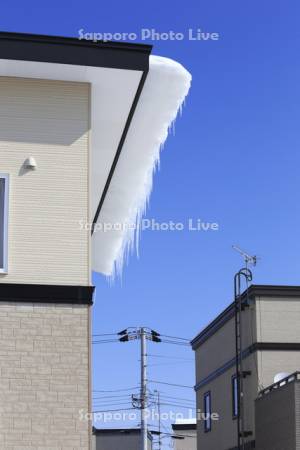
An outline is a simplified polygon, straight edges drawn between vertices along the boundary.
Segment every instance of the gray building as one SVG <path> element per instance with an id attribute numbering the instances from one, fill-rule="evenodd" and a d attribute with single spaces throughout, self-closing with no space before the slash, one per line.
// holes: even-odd
<path id="1" fill-rule="evenodd" d="M 241 295 L 244 307 L 241 320 L 243 329 L 243 357 L 244 371 L 248 374 L 244 379 L 245 425 L 247 448 L 255 448 L 255 401 L 259 393 L 263 388 L 273 384 L 275 375 L 281 372 L 292 373 L 300 369 L 300 335 L 299 331 L 300 315 L 300 286 L 277 286 L 253 285 Z M 197 426 L 197 440 L 198 450 L 225 450 L 234 449 L 237 444 L 237 391 L 235 363 L 235 335 L 234 304 L 232 303 L 213 321 L 193 339 L 192 346 L 195 351 L 196 365 L 196 387 L 197 409 L 203 413 L 214 413 L 219 416 L 205 420 L 204 416 L 200 415 Z"/>
<path id="2" fill-rule="evenodd" d="M 119 429 L 93 429 L 93 450 L 140 450 L 141 446 L 141 430 L 137 428 L 123 428 Z M 148 433 L 148 450 L 152 450 L 152 437 L 151 433 Z"/>
<path id="3" fill-rule="evenodd" d="M 288 377 L 274 384 L 260 392 L 259 396 L 256 400 L 255 405 L 256 439 L 256 448 L 259 450 L 300 450 L 300 372 L 296 372 Z"/>
<path id="4" fill-rule="evenodd" d="M 191 421 L 185 420 L 187 421 L 179 421 L 172 425 L 173 435 L 173 445 L 175 450 L 197 450 L 197 428 L 196 421 Z"/>

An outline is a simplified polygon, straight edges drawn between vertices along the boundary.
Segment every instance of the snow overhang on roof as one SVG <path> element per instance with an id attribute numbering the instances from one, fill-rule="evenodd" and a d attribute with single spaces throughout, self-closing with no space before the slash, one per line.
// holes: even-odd
<path id="1" fill-rule="evenodd" d="M 150 55 L 152 47 L 147 45 L 86 41 L 70 38 L 7 33 L 0 33 L 0 76 L 9 76 L 70 81 L 87 82 L 91 84 L 91 207 L 90 216 L 93 224 L 92 251 L 92 269 L 107 275 L 112 275 L 116 269 L 121 270 L 125 253 L 133 247 L 138 238 L 138 225 L 145 210 L 152 186 L 152 176 L 159 159 L 159 152 L 167 137 L 169 129 L 176 117 L 190 88 L 191 76 L 181 65 L 169 59 Z M 103 224 L 113 229 L 103 231 Z"/>

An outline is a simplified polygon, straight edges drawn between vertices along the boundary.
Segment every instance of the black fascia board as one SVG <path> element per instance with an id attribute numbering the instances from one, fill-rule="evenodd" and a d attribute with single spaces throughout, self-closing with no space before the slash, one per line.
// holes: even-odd
<path id="1" fill-rule="evenodd" d="M 57 303 L 64 304 L 70 304 L 91 305 L 93 302 L 93 297 L 94 287 L 92 286 L 51 285 L 31 284 L 22 284 L 0 283 L 0 302 L 48 303 L 53 304 Z"/>
<path id="2" fill-rule="evenodd" d="M 76 38 L 29 34 L 22 33 L 0 32 L 0 59 L 43 62 L 87 66 L 134 70 L 147 71 L 149 67 L 149 56 L 152 50 L 152 45 L 138 44 L 135 43 L 94 41 Z"/>

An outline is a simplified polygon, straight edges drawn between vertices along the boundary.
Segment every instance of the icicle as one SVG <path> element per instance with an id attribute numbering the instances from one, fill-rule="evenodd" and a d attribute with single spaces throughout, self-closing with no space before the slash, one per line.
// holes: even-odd
<path id="1" fill-rule="evenodd" d="M 182 106 L 190 88 L 191 76 L 179 63 L 166 58 L 151 56 L 150 61 L 150 67 L 148 76 L 128 134 L 104 204 L 98 221 L 103 223 L 122 224 L 128 227 L 133 224 L 135 228 L 118 231 L 114 230 L 107 232 L 96 232 L 93 237 L 93 269 L 113 277 L 116 273 L 121 274 L 124 263 L 128 261 L 129 254 L 135 250 L 139 255 L 139 243 L 141 236 L 141 224 L 146 211 L 152 189 L 154 172 L 159 168 L 160 152 L 170 132 L 175 131 L 175 121 L 178 114 L 182 112 Z"/>

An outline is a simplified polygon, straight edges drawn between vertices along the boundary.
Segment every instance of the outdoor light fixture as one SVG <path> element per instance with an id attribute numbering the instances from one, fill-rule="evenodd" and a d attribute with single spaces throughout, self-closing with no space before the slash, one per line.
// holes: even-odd
<path id="1" fill-rule="evenodd" d="M 34 157 L 30 157 L 28 158 L 27 158 L 24 164 L 24 166 L 28 169 L 32 170 L 36 170 L 37 166 L 37 165 L 36 161 Z"/>

